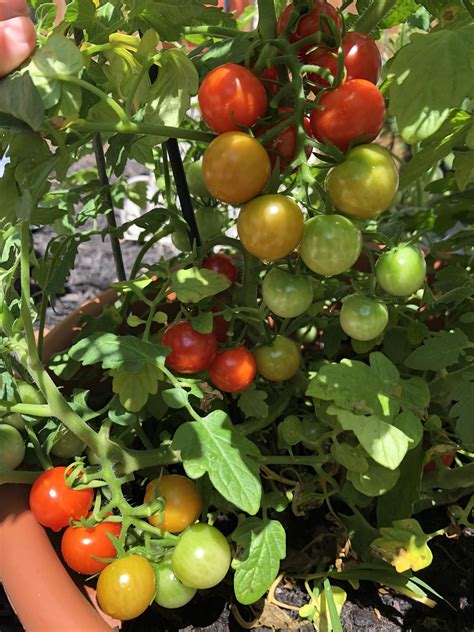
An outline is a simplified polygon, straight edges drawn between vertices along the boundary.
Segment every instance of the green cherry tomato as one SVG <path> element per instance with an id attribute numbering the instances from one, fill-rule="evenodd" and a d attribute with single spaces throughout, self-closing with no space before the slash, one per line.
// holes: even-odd
<path id="1" fill-rule="evenodd" d="M 156 585 L 156 591 L 155 602 L 162 607 L 170 609 L 174 609 L 179 608 L 187 604 L 193 598 L 196 593 L 196 588 L 186 586 L 178 579 L 173 571 L 171 557 L 168 557 L 159 564 L 155 565 Z"/>
<path id="2" fill-rule="evenodd" d="M 330 171 L 326 180 L 326 187 L 331 200 L 337 210 L 347 215 L 360 219 L 370 219 L 376 217 L 388 208 L 392 202 L 398 190 L 398 173 L 395 163 L 387 150 L 374 143 L 357 146 L 349 151 L 345 160 Z"/>
<path id="3" fill-rule="evenodd" d="M 255 349 L 254 354 L 258 373 L 267 380 L 276 382 L 288 380 L 296 374 L 300 365 L 300 352 L 294 341 L 278 334 L 272 343 L 273 344 L 260 346 Z"/>
<path id="4" fill-rule="evenodd" d="M 198 589 L 205 589 L 213 587 L 222 581 L 229 570 L 231 558 L 231 552 L 229 544 L 224 535 L 215 527 L 205 524 L 197 524 L 190 527 L 181 535 L 172 555 L 172 569 L 178 579 L 186 586 Z"/>
<path id="5" fill-rule="evenodd" d="M 210 198 L 211 194 L 207 188 L 204 180 L 202 166 L 202 160 L 200 160 L 190 164 L 186 170 L 186 175 L 189 191 L 193 196 L 205 198 Z"/>
<path id="6" fill-rule="evenodd" d="M 25 455 L 25 443 L 19 431 L 11 425 L 5 424 L 0 426 L 0 470 L 12 470 L 18 467 L 22 462 Z"/>
<path id="7" fill-rule="evenodd" d="M 356 340 L 363 341 L 367 341 L 375 339 L 383 332 L 387 325 L 389 317 L 387 308 L 385 304 L 372 298 L 364 297 L 357 294 L 353 294 L 345 299 L 340 314 L 340 323 L 341 327 L 345 333 Z"/>
<path id="8" fill-rule="evenodd" d="M 297 340 L 303 344 L 311 344 L 315 342 L 318 336 L 318 329 L 315 325 L 307 326 L 302 327 L 297 330 L 296 335 Z"/>
<path id="9" fill-rule="evenodd" d="M 313 297 L 313 286 L 310 278 L 303 275 L 294 275 L 285 270 L 277 268 L 273 268 L 267 274 L 264 279 L 262 286 L 262 296 L 265 303 L 274 315 L 284 318 L 293 318 L 302 314 L 309 308 L 312 303 Z"/>
<path id="10" fill-rule="evenodd" d="M 62 459 L 69 459 L 81 455 L 85 448 L 85 444 L 73 433 L 69 429 L 62 427 L 58 434 L 55 442 L 50 451 L 52 455 Z"/>
<path id="11" fill-rule="evenodd" d="M 209 241 L 221 235 L 226 221 L 226 217 L 222 210 L 211 207 L 199 207 L 195 213 L 196 221 L 200 236 L 203 242 Z M 187 231 L 185 227 L 181 227 L 170 236 L 175 247 L 182 252 L 191 252 L 191 247 Z"/>
<path id="12" fill-rule="evenodd" d="M 97 585 L 97 598 L 100 608 L 110 616 L 122 620 L 131 620 L 143 613 L 153 600 L 156 589 L 156 582 L 154 569 L 148 560 L 138 555 L 129 555 L 129 556 L 116 560 L 110 564 L 100 573 Z"/>
<path id="13" fill-rule="evenodd" d="M 417 248 L 410 246 L 401 246 L 381 255 L 376 265 L 376 275 L 379 285 L 388 293 L 392 295 L 401 297 L 411 295 L 421 288 L 424 282 L 426 271 L 426 264 L 422 254 Z"/>
<path id="14" fill-rule="evenodd" d="M 302 431 L 302 425 L 300 420 L 296 415 L 291 415 L 284 418 L 282 422 L 278 426 L 278 435 L 284 445 L 293 446 L 301 441 Z"/>
<path id="15" fill-rule="evenodd" d="M 310 450 L 314 450 L 318 445 L 318 441 L 324 430 L 323 426 L 314 419 L 304 418 L 301 425 L 301 442 L 306 448 Z"/>
<path id="16" fill-rule="evenodd" d="M 38 389 L 31 385 L 25 382 L 21 381 L 17 381 L 17 389 L 20 399 L 23 404 L 40 405 L 45 404 L 45 400 L 43 396 Z"/>
<path id="17" fill-rule="evenodd" d="M 5 415 L 0 418 L 0 424 L 8 425 L 15 428 L 20 431 L 25 430 L 25 423 L 21 415 L 17 413 L 10 413 Z"/>
<path id="18" fill-rule="evenodd" d="M 313 271 L 323 276 L 330 277 L 346 271 L 355 263 L 360 254 L 362 246 L 362 236 L 360 231 L 349 219 L 339 215 L 321 215 L 312 218 L 306 222 L 302 241 L 300 247 L 300 255 L 304 263 Z"/>

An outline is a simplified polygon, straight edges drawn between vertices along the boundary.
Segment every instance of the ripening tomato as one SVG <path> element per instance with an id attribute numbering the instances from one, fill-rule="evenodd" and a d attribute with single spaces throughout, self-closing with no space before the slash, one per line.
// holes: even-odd
<path id="1" fill-rule="evenodd" d="M 379 81 L 381 70 L 381 55 L 376 43 L 369 35 L 355 32 L 348 32 L 343 38 L 344 65 L 346 73 L 343 80 L 364 79 L 374 84 Z M 319 66 L 328 69 L 336 78 L 338 65 L 337 51 L 323 47 L 319 47 L 305 55 L 304 63 Z M 314 83 L 327 88 L 331 83 L 317 73 L 308 73 L 308 79 Z"/>
<path id="2" fill-rule="evenodd" d="M 25 454 L 25 443 L 18 429 L 8 423 L 0 425 L 0 472 L 3 470 L 12 470 L 18 467 L 23 461 Z"/>
<path id="3" fill-rule="evenodd" d="M 171 557 L 171 555 L 154 567 L 156 578 L 156 591 L 155 602 L 160 606 L 169 609 L 174 609 L 179 608 L 189 603 L 196 593 L 197 589 L 185 585 L 178 579 L 173 571 Z"/>
<path id="4" fill-rule="evenodd" d="M 170 324 L 166 329 L 161 340 L 161 344 L 171 349 L 171 353 L 166 358 L 166 365 L 176 372 L 190 374 L 198 373 L 208 368 L 214 358 L 217 348 L 217 342 L 212 333 L 208 334 L 203 334 L 198 332 L 193 329 L 191 323 L 185 321 Z"/>
<path id="5" fill-rule="evenodd" d="M 278 334 L 270 345 L 263 345 L 256 348 L 254 354 L 256 362 L 257 370 L 261 376 L 270 381 L 278 382 L 288 380 L 296 374 L 299 368 L 301 359 L 299 350 L 295 343 L 290 339 Z"/>
<path id="6" fill-rule="evenodd" d="M 330 171 L 326 179 L 326 188 L 332 203 L 338 211 L 359 219 L 370 219 L 376 217 L 388 208 L 392 202 L 398 190 L 398 171 L 389 151 L 375 144 L 366 144 L 353 148 L 347 155 L 345 160 Z"/>
<path id="7" fill-rule="evenodd" d="M 297 131 L 294 125 L 288 125 L 276 136 L 266 143 L 265 146 L 268 152 L 273 170 L 273 168 L 278 158 L 281 172 L 285 171 L 295 158 L 297 146 Z M 279 124 L 287 118 L 293 112 L 292 108 L 286 107 L 281 107 L 277 109 L 279 115 L 283 115 L 278 122 L 268 127 L 260 127 L 257 131 L 257 136 L 261 136 L 274 126 Z M 312 131 L 308 117 L 304 117 L 303 122 L 303 126 L 307 135 L 312 137 Z M 311 146 L 307 145 L 305 149 L 306 158 L 310 157 L 312 150 Z"/>
<path id="8" fill-rule="evenodd" d="M 310 121 L 314 136 L 322 143 L 332 143 L 342 151 L 346 151 L 352 143 L 367 143 L 375 139 L 381 130 L 384 122 L 385 110 L 384 100 L 382 94 L 374 84 L 363 79 L 353 79 L 342 83 L 339 87 L 327 92 L 321 97 L 319 109 L 315 109 L 311 112 Z"/>
<path id="9" fill-rule="evenodd" d="M 412 246 L 406 246 L 402 245 L 382 254 L 378 260 L 375 268 L 377 280 L 380 286 L 389 294 L 402 297 L 411 295 L 423 286 L 426 272 L 426 264 L 422 254 L 418 249 Z"/>
<path id="10" fill-rule="evenodd" d="M 248 387 L 254 380 L 256 373 L 256 364 L 254 356 L 245 346 L 225 350 L 217 354 L 209 369 L 209 376 L 213 385 L 222 391 L 231 393 L 240 391 Z"/>
<path id="11" fill-rule="evenodd" d="M 375 299 L 361 296 L 357 294 L 353 294 L 345 299 L 342 306 L 340 314 L 340 325 L 344 332 L 349 336 L 359 341 L 368 341 L 377 338 L 385 329 L 388 323 L 388 311 L 385 304 Z"/>
<path id="12" fill-rule="evenodd" d="M 255 198 L 242 207 L 237 222 L 237 231 L 242 244 L 247 251 L 262 260 L 272 261 L 289 255 L 300 243 L 303 233 L 304 226 L 303 215 L 298 205 L 292 199 L 280 194 L 270 194 Z"/>
<path id="13" fill-rule="evenodd" d="M 97 599 L 101 610 L 111 617 L 122 620 L 131 620 L 143 613 L 153 600 L 156 590 L 156 581 L 154 569 L 148 560 L 138 555 L 129 555 L 129 556 L 116 560 L 110 564 L 100 573 L 97 584 Z"/>
<path id="14" fill-rule="evenodd" d="M 203 268 L 209 269 L 226 277 L 233 283 L 237 280 L 237 269 L 231 256 L 221 253 L 215 253 L 204 260 L 202 264 Z"/>
<path id="15" fill-rule="evenodd" d="M 227 540 L 219 530 L 207 524 L 197 524 L 192 526 L 182 534 L 172 554 L 172 567 L 176 576 L 184 585 L 198 589 L 204 589 L 213 587 L 222 581 L 229 570 L 231 559 L 231 551 Z"/>
<path id="16" fill-rule="evenodd" d="M 198 99 L 202 117 L 208 127 L 219 134 L 233 130 L 237 130 L 241 127 L 252 127 L 258 119 L 265 115 L 267 107 L 267 98 L 264 86 L 252 72 L 244 67 L 233 63 L 226 63 L 214 69 L 206 75 L 199 89 Z"/>
<path id="17" fill-rule="evenodd" d="M 280 87 L 277 83 L 279 79 L 277 69 L 273 66 L 272 66 L 262 71 L 260 75 L 260 81 L 264 86 L 272 95 L 276 95 L 280 88 Z"/>
<path id="18" fill-rule="evenodd" d="M 297 21 L 295 26 L 291 30 L 288 37 L 289 41 L 293 43 L 309 36 L 314 35 L 321 31 L 328 34 L 332 33 L 331 28 L 324 18 L 322 20 L 320 16 L 325 16 L 333 21 L 338 30 L 342 31 L 342 19 L 340 13 L 328 2 L 324 0 L 315 0 L 314 8 L 300 17 Z M 277 26 L 277 35 L 280 36 L 285 29 L 293 12 L 294 5 L 290 3 L 280 15 Z"/>
<path id="19" fill-rule="evenodd" d="M 227 331 L 228 333 L 230 323 L 221 315 L 213 316 L 213 327 L 212 332 L 219 343 L 224 343 L 227 339 Z M 218 311 L 218 308 L 211 308 L 211 311 Z"/>
<path id="20" fill-rule="evenodd" d="M 313 299 L 313 287 L 309 277 L 301 274 L 296 275 L 280 268 L 272 268 L 265 277 L 262 284 L 262 297 L 264 302 L 273 314 L 282 318 L 294 318 L 304 313 L 311 306 Z"/>
<path id="21" fill-rule="evenodd" d="M 66 467 L 61 466 L 46 470 L 35 481 L 30 492 L 30 508 L 36 520 L 42 525 L 50 528 L 54 531 L 59 531 L 64 527 L 68 526 L 70 520 L 77 520 L 87 515 L 93 501 L 94 493 L 92 489 L 76 490 L 69 487 L 65 480 Z"/>
<path id="22" fill-rule="evenodd" d="M 308 220 L 305 224 L 304 233 L 299 252 L 304 263 L 313 271 L 324 276 L 330 277 L 346 271 L 355 263 L 360 254 L 362 246 L 362 235 L 360 231 L 349 219 L 339 215 L 319 215 Z"/>
<path id="23" fill-rule="evenodd" d="M 197 519 L 202 507 L 201 499 L 196 484 L 190 479 L 184 476 L 173 474 L 169 475 L 164 475 L 159 479 L 155 479 L 149 482 L 146 488 L 144 502 L 149 503 L 159 497 L 163 497 L 165 501 L 164 511 L 152 516 L 148 519 L 151 524 L 163 530 L 172 533 L 178 533 L 184 530 Z"/>
<path id="24" fill-rule="evenodd" d="M 121 525 L 119 522 L 111 522 L 106 520 L 90 528 L 80 526 L 76 527 L 70 526 L 66 529 L 62 537 L 61 544 L 61 552 L 64 560 L 68 566 L 76 572 L 82 574 L 91 575 L 99 572 L 105 568 L 109 563 L 100 561 L 94 558 L 116 558 L 117 552 L 111 540 L 108 536 L 109 533 L 116 538 L 120 537 Z"/>
<path id="25" fill-rule="evenodd" d="M 257 140 L 249 135 L 241 132 L 229 132 L 219 136 L 212 141 L 205 151 L 203 159 L 203 174 L 206 185 L 212 195 L 219 200 L 229 204 L 238 205 L 248 201 L 261 193 L 271 175 L 271 164 L 267 152 Z"/>

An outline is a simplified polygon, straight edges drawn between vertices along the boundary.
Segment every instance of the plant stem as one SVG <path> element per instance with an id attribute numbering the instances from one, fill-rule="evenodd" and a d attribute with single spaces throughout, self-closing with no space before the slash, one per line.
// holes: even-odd
<path id="1" fill-rule="evenodd" d="M 48 405 L 24 404 L 23 403 L 13 404 L 10 402 L 0 401 L 0 411 L 3 413 L 16 413 L 33 417 L 47 418 L 52 416 L 51 410 Z"/>
<path id="2" fill-rule="evenodd" d="M 101 196 L 107 209 L 106 216 L 108 226 L 113 229 L 117 228 L 114 206 L 110 189 L 110 185 L 106 169 L 105 157 L 102 142 L 101 135 L 97 134 L 94 139 L 94 149 L 100 184 L 101 186 Z M 124 264 L 119 240 L 116 234 L 111 231 L 110 236 L 111 246 L 118 280 L 122 281 L 126 280 L 126 276 Z"/>
<path id="3" fill-rule="evenodd" d="M 95 86 L 84 80 L 66 75 L 54 75 L 53 79 L 72 84 L 82 88 L 96 95 L 115 112 L 120 121 L 124 124 L 128 124 L 129 119 L 124 109 L 111 97 Z"/>
<path id="4" fill-rule="evenodd" d="M 362 14 L 356 22 L 353 28 L 355 31 L 365 33 L 370 33 L 379 23 L 382 19 L 396 4 L 397 0 L 376 0 L 370 4 L 370 5 Z"/>
<path id="5" fill-rule="evenodd" d="M 257 29 L 263 39 L 271 39 L 275 38 L 276 34 L 277 21 L 276 16 L 274 0 L 257 0 L 258 12 L 259 17 Z"/>
<path id="6" fill-rule="evenodd" d="M 136 123 L 129 120 L 117 123 L 91 122 L 80 119 L 71 123 L 70 127 L 92 132 L 100 132 L 106 134 L 119 134 L 146 135 L 157 136 L 163 138 L 173 138 L 208 143 L 214 139 L 216 135 L 197 130 L 143 123 Z"/>

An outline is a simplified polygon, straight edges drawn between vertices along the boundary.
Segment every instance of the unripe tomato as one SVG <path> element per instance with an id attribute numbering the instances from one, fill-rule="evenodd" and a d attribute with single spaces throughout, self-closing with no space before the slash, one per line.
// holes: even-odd
<path id="1" fill-rule="evenodd" d="M 248 387 L 254 380 L 256 373 L 256 364 L 254 356 L 245 346 L 225 350 L 217 354 L 209 369 L 209 376 L 213 385 L 222 391 L 231 393 L 240 391 Z"/>
<path id="2" fill-rule="evenodd" d="M 197 197 L 209 198 L 210 194 L 206 186 L 203 175 L 202 160 L 198 160 L 190 164 L 186 169 L 186 177 L 189 190 L 191 194 Z"/>
<path id="3" fill-rule="evenodd" d="M 233 283 L 237 280 L 237 270 L 232 257 L 223 253 L 216 253 L 204 259 L 202 267 L 211 270 L 228 278 Z"/>
<path id="4" fill-rule="evenodd" d="M 328 34 L 332 32 L 329 26 L 325 21 L 321 19 L 321 16 L 326 16 L 334 21 L 335 25 L 338 30 L 342 30 L 342 19 L 339 13 L 331 4 L 324 0 L 315 0 L 314 7 L 308 12 L 302 15 L 298 20 L 295 26 L 289 34 L 288 39 L 292 43 L 317 33 L 321 31 Z M 277 25 L 277 35 L 280 36 L 286 27 L 293 11 L 294 5 L 290 3 L 280 15 Z"/>
<path id="5" fill-rule="evenodd" d="M 255 198 L 242 207 L 237 222 L 237 231 L 242 244 L 247 251 L 262 260 L 273 261 L 288 255 L 297 247 L 302 238 L 304 226 L 303 216 L 300 208 L 294 201 L 284 195 L 276 194 L 270 194 Z"/>
<path id="6" fill-rule="evenodd" d="M 358 79 L 364 79 L 374 84 L 379 81 L 381 70 L 381 55 L 376 43 L 369 35 L 355 32 L 348 32 L 343 38 L 344 64 L 346 73 L 345 80 Z M 323 47 L 319 47 L 305 55 L 304 63 L 319 66 L 328 69 L 335 78 L 338 70 L 337 51 Z M 331 84 L 318 73 L 308 73 L 308 80 L 327 88 Z M 316 87 L 315 92 L 319 91 Z"/>
<path id="7" fill-rule="evenodd" d="M 412 246 L 401 246 L 381 255 L 377 262 L 375 270 L 378 283 L 386 292 L 394 296 L 408 296 L 414 293 L 423 286 L 426 272 L 426 263 L 420 251 Z"/>
<path id="8" fill-rule="evenodd" d="M 262 294 L 263 300 L 273 314 L 282 318 L 294 318 L 304 313 L 311 306 L 313 299 L 313 286 L 309 277 L 301 274 L 296 275 L 279 268 L 272 268 L 266 275 L 262 284 Z"/>
<path id="9" fill-rule="evenodd" d="M 41 392 L 36 388 L 30 384 L 26 382 L 17 380 L 17 389 L 20 399 L 20 401 L 24 404 L 41 405 L 46 403 L 44 398 Z"/>
<path id="10" fill-rule="evenodd" d="M 263 345 L 256 348 L 254 353 L 257 369 L 261 376 L 270 381 L 278 382 L 288 380 L 296 374 L 299 368 L 301 359 L 299 350 L 295 343 L 290 339 L 278 334 L 270 345 Z"/>
<path id="11" fill-rule="evenodd" d="M 283 444 L 289 446 L 293 446 L 301 441 L 302 433 L 302 425 L 300 419 L 294 415 L 289 415 L 283 419 L 283 420 L 278 426 L 278 436 Z"/>
<path id="12" fill-rule="evenodd" d="M 100 561 L 94 558 L 115 558 L 117 554 L 115 547 L 107 534 L 109 533 L 116 538 L 120 537 L 121 525 L 119 522 L 110 522 L 104 521 L 91 528 L 69 526 L 65 531 L 62 537 L 61 544 L 61 552 L 64 560 L 68 566 L 76 572 L 82 574 L 91 575 L 99 572 L 105 568 L 109 563 Z"/>
<path id="13" fill-rule="evenodd" d="M 343 83 L 338 87 L 325 93 L 320 100 L 320 108 L 312 111 L 310 117 L 310 121 L 314 136 L 322 143 L 332 143 L 342 151 L 346 151 L 351 143 L 367 143 L 375 139 L 381 130 L 384 122 L 385 108 L 383 96 L 376 86 L 370 82 L 363 79 L 353 79 Z"/>
<path id="14" fill-rule="evenodd" d="M 171 555 L 154 567 L 156 578 L 156 592 L 155 601 L 159 606 L 170 609 L 174 609 L 179 608 L 189 603 L 197 592 L 196 588 L 186 586 L 178 579 L 173 571 L 171 557 Z"/>
<path id="15" fill-rule="evenodd" d="M 196 484 L 190 479 L 184 476 L 174 474 L 162 476 L 160 479 L 155 479 L 149 482 L 146 488 L 144 502 L 149 503 L 159 497 L 164 497 L 165 503 L 163 512 L 152 516 L 148 519 L 151 524 L 165 531 L 172 533 L 178 533 L 184 530 L 197 519 L 202 507 L 201 499 Z"/>
<path id="16" fill-rule="evenodd" d="M 222 235 L 226 220 L 227 214 L 218 208 L 208 207 L 199 207 L 195 212 L 195 216 L 198 229 L 202 242 L 210 241 Z M 187 228 L 181 226 L 175 232 L 171 234 L 171 239 L 175 247 L 182 252 L 191 252 L 192 249 Z"/>
<path id="17" fill-rule="evenodd" d="M 362 246 L 362 235 L 360 231 L 349 219 L 339 215 L 319 215 L 308 220 L 305 225 L 304 233 L 300 248 L 300 255 L 305 264 L 313 271 L 324 276 L 330 277 L 341 273 L 349 269 L 356 261 L 360 254 Z"/>
<path id="18" fill-rule="evenodd" d="M 199 105 L 203 120 L 212 130 L 219 134 L 230 131 L 237 130 L 241 127 L 252 127 L 258 119 L 265 115 L 267 107 L 267 98 L 264 86 L 252 72 L 244 67 L 233 63 L 227 63 L 214 69 L 206 75 L 199 89 L 198 96 Z"/>
<path id="19" fill-rule="evenodd" d="M 76 456 L 79 456 L 85 450 L 85 444 L 72 432 L 67 427 L 62 427 L 53 446 L 50 451 L 52 455 L 62 459 L 71 459 Z"/>
<path id="20" fill-rule="evenodd" d="M 231 558 L 231 552 L 229 544 L 223 534 L 216 528 L 207 524 L 197 524 L 192 526 L 182 534 L 172 554 L 172 567 L 176 576 L 184 585 L 198 589 L 204 589 L 213 587 L 222 581 L 229 570 Z"/>
<path id="21" fill-rule="evenodd" d="M 92 505 L 94 494 L 93 489 L 76 490 L 68 486 L 65 479 L 66 467 L 55 467 L 44 472 L 35 480 L 30 492 L 30 508 L 36 520 L 42 525 L 50 528 L 54 531 L 59 531 L 64 527 L 68 526 L 70 520 L 78 520 L 86 515 Z"/>
<path id="22" fill-rule="evenodd" d="M 212 195 L 219 200 L 229 204 L 238 205 L 248 201 L 261 193 L 271 175 L 271 164 L 267 152 L 255 138 L 241 132 L 229 132 L 219 136 L 211 142 L 204 153 L 203 162 L 203 174 L 206 185 Z"/>
<path id="23" fill-rule="evenodd" d="M 359 341 L 368 341 L 377 338 L 385 329 L 388 323 L 388 311 L 385 304 L 375 299 L 361 296 L 357 294 L 353 294 L 345 299 L 342 306 L 340 314 L 340 325 L 344 332 L 349 336 Z"/>
<path id="24" fill-rule="evenodd" d="M 332 203 L 338 211 L 359 219 L 370 219 L 376 217 L 388 208 L 392 202 L 398 189 L 398 172 L 389 151 L 375 144 L 366 144 L 351 149 L 344 162 L 333 168 L 329 173 L 326 180 L 326 188 Z"/>
<path id="25" fill-rule="evenodd" d="M 203 334 L 198 332 L 193 329 L 191 323 L 185 321 L 170 324 L 166 329 L 161 340 L 161 344 L 170 348 L 171 352 L 166 358 L 166 365 L 176 372 L 190 374 L 198 373 L 208 368 L 214 358 L 217 348 L 217 342 L 213 334 Z"/>
<path id="26" fill-rule="evenodd" d="M 143 613 L 153 600 L 156 590 L 156 581 L 154 569 L 148 560 L 138 555 L 129 555 L 129 556 L 116 560 L 110 564 L 100 573 L 97 584 L 97 600 L 102 611 L 114 618 L 122 620 L 131 620 Z"/>
<path id="27" fill-rule="evenodd" d="M 25 454 L 25 443 L 19 431 L 12 425 L 3 424 L 0 427 L 0 472 L 3 470 L 12 470 L 17 468 L 23 461 Z"/>

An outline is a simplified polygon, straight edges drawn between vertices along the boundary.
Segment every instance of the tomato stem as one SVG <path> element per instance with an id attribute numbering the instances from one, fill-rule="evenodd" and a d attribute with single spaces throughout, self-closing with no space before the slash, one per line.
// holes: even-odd
<path id="1" fill-rule="evenodd" d="M 379 0 L 376 2 L 371 3 L 358 19 L 353 27 L 354 30 L 361 33 L 370 33 L 379 23 L 383 18 L 396 4 L 398 0 Z"/>
<path id="2" fill-rule="evenodd" d="M 269 39 L 274 38 L 276 34 L 277 22 L 274 0 L 257 0 L 258 12 L 259 17 L 257 29 L 263 39 Z"/>
<path id="3" fill-rule="evenodd" d="M 202 132 L 198 130 L 158 125 L 146 123 L 137 123 L 129 120 L 116 123 L 94 122 L 79 119 L 71 123 L 69 127 L 91 132 L 101 132 L 105 134 L 115 134 L 148 135 L 167 138 L 173 138 L 185 140 L 190 140 L 207 143 L 211 142 L 215 137 L 213 133 Z"/>

